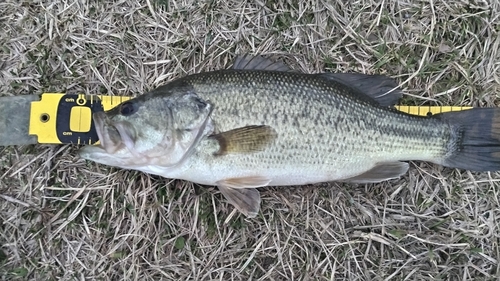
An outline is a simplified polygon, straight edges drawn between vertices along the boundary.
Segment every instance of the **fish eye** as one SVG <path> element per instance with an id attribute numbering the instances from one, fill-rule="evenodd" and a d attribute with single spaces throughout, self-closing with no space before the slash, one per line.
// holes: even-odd
<path id="1" fill-rule="evenodd" d="M 137 107 L 134 102 L 126 101 L 128 102 L 124 102 L 120 107 L 120 114 L 124 116 L 129 116 L 133 114 L 137 111 Z"/>

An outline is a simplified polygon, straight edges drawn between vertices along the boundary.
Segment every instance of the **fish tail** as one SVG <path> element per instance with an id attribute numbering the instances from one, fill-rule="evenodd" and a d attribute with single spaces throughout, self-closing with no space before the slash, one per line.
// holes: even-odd
<path id="1" fill-rule="evenodd" d="M 500 171 L 500 108 L 475 108 L 456 112 L 449 112 L 436 115 L 436 117 L 446 121 L 450 126 L 451 132 L 449 141 L 447 145 L 448 151 L 444 158 L 440 161 L 444 166 L 474 171 Z"/>

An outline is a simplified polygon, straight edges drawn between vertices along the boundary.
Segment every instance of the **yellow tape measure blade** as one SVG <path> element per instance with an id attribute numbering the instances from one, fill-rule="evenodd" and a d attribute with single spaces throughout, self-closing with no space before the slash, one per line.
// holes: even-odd
<path id="1" fill-rule="evenodd" d="M 442 113 L 449 112 L 461 111 L 463 110 L 472 109 L 472 107 L 452 106 L 410 106 L 399 105 L 395 106 L 397 110 L 413 115 L 424 116 L 429 116 Z"/>

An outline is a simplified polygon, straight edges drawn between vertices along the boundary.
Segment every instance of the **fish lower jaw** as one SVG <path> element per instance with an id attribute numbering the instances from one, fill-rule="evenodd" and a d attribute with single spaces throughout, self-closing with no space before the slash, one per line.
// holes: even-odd
<path id="1" fill-rule="evenodd" d="M 165 178 L 174 179 L 185 179 L 181 176 L 183 175 L 182 171 L 182 167 L 169 167 L 154 165 L 143 165 L 145 166 L 130 168 L 131 169 L 132 169 L 140 171 L 144 173 L 160 176 Z"/>

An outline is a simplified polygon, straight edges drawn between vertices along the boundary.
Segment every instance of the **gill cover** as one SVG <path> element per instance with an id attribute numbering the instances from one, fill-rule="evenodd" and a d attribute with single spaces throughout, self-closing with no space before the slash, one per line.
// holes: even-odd
<path id="1" fill-rule="evenodd" d="M 210 118 L 213 111 L 213 105 L 208 101 L 204 101 L 194 94 L 186 94 L 175 100 L 171 106 L 172 120 L 172 128 L 169 129 L 172 135 L 166 140 L 170 142 L 165 147 L 165 154 L 170 156 L 170 162 L 167 166 L 173 166 L 182 163 L 186 158 L 192 154 L 197 145 L 203 137 L 211 134 L 214 128 Z"/>

